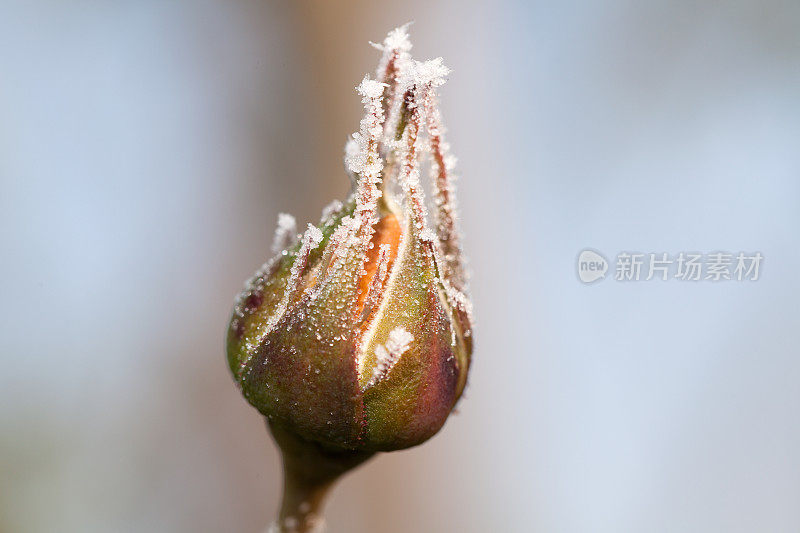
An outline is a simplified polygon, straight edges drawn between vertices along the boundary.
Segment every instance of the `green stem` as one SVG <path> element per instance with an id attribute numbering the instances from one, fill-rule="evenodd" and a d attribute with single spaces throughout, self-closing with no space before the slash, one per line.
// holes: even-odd
<path id="1" fill-rule="evenodd" d="M 331 450 L 317 443 L 302 438 L 278 424 L 268 421 L 268 426 L 282 453 L 283 458 L 284 478 L 283 496 L 276 530 L 282 533 L 309 533 L 319 531 L 323 522 L 322 513 L 325 499 L 330 489 L 341 475 L 371 458 L 374 453 L 348 450 Z"/>

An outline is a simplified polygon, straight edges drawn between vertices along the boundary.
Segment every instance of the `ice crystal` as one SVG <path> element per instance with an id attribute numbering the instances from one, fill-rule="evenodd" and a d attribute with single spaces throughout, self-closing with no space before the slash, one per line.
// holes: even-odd
<path id="1" fill-rule="evenodd" d="M 366 219 L 361 222 L 373 224 L 375 205 L 380 195 L 377 185 L 380 181 L 380 175 L 383 168 L 383 161 L 378 152 L 378 144 L 383 132 L 383 126 L 384 114 L 382 106 L 382 100 L 383 88 L 387 85 L 365 77 L 357 89 L 362 98 L 366 112 L 364 117 L 361 121 L 360 131 L 353 134 L 353 138 L 358 148 L 347 160 L 348 167 L 351 172 L 359 174 L 357 201 L 357 213 Z"/>
<path id="2" fill-rule="evenodd" d="M 414 79 L 414 83 L 423 86 L 427 86 L 435 88 L 439 87 L 445 83 L 446 77 L 452 72 L 449 68 L 443 64 L 443 59 L 440 57 L 422 62 L 414 61 L 414 70 L 410 72 Z"/>
<path id="3" fill-rule="evenodd" d="M 409 52 L 412 47 L 408 33 L 408 28 L 411 24 L 410 22 L 403 25 L 390 31 L 382 43 L 369 43 L 374 47 L 385 52 L 388 51 L 397 50 L 405 52 Z"/>

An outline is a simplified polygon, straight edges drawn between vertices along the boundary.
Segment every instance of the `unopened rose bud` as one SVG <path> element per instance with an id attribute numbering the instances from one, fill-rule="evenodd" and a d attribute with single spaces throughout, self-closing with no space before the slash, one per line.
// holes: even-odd
<path id="1" fill-rule="evenodd" d="M 346 166 L 354 178 L 355 188 L 347 200 L 326 210 L 318 227 L 311 225 L 298 237 L 293 217 L 281 215 L 276 236 L 276 255 L 249 282 L 237 302 L 228 332 L 227 350 L 229 366 L 246 399 L 267 418 L 284 453 L 287 470 L 303 468 L 289 465 L 288 454 L 326 456 L 311 477 L 336 478 L 339 464 L 358 463 L 373 452 L 402 449 L 424 442 L 442 427 L 465 387 L 472 347 L 471 316 L 456 219 L 452 169 L 454 161 L 445 142 L 435 92 L 449 72 L 439 59 L 422 63 L 411 60 L 405 27 L 387 36 L 377 80 L 364 79 L 357 88 L 367 113 L 347 147 Z M 430 151 L 434 197 L 433 229 L 429 229 L 420 176 L 421 160 Z"/>

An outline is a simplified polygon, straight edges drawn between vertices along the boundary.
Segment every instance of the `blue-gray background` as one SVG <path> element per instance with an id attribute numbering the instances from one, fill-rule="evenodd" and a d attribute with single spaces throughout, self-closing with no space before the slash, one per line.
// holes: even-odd
<path id="1" fill-rule="evenodd" d="M 276 214 L 284 210 L 313 223 L 324 204 L 348 190 L 340 159 L 345 136 L 357 128 L 361 105 L 352 88 L 378 59 L 366 41 L 380 39 L 389 28 L 411 19 L 417 57 L 443 56 L 454 71 L 441 99 L 454 150 L 460 157 L 460 198 L 478 322 L 473 370 L 465 399 L 439 436 L 420 448 L 377 458 L 341 482 L 328 506 L 332 532 L 797 532 L 800 528 L 800 320 L 798 316 L 800 257 L 800 3 L 787 1 L 423 2 L 4 1 L 0 5 L 0 325 L 0 532 L 263 531 L 279 498 L 279 460 L 258 416 L 240 397 L 223 362 L 223 335 L 234 294 L 267 254 Z M 574 259 L 585 246 L 605 252 L 760 251 L 765 257 L 760 280 L 754 283 L 602 282 L 585 287 L 576 279 Z"/>

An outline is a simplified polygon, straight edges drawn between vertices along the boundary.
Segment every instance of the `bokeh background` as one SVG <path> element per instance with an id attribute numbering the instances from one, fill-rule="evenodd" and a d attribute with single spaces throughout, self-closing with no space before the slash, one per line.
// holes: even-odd
<path id="1" fill-rule="evenodd" d="M 330 532 L 800 532 L 800 280 L 800 4 L 796 0 L 532 2 L 499 1 L 110 1 L 2 0 L 0 9 L 0 532 L 261 532 L 274 516 L 280 490 L 280 461 L 257 413 L 242 400 L 224 364 L 223 336 L 234 296 L 250 273 L 265 260 L 278 211 L 292 212 L 301 223 L 316 221 L 322 206 L 348 192 L 340 157 L 346 135 L 358 128 L 361 104 L 353 89 L 379 56 L 367 43 L 409 19 L 417 58 L 443 56 L 454 71 L 442 92 L 443 111 L 460 167 L 460 201 L 478 323 L 474 364 L 466 397 L 439 436 L 420 448 L 379 457 L 341 482 L 327 508 Z M 750 283 L 602 282 L 584 287 L 575 276 L 575 256 L 586 246 L 605 252 L 760 251 L 765 257 L 760 281 Z"/>

